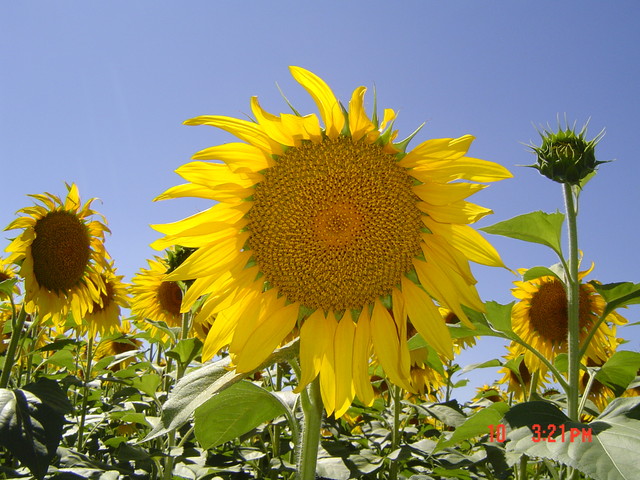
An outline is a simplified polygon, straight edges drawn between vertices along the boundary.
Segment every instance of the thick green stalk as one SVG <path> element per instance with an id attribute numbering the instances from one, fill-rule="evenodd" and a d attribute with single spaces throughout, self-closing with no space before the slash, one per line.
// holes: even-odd
<path id="1" fill-rule="evenodd" d="M 86 350 L 86 367 L 84 371 L 84 377 L 83 396 L 81 410 L 81 415 L 77 440 L 77 447 L 78 451 L 82 451 L 84 440 L 84 431 L 86 419 L 86 415 L 88 406 L 88 399 L 90 392 L 89 382 L 91 381 L 92 370 L 93 350 L 94 332 L 92 328 L 89 328 L 87 345 Z"/>
<path id="2" fill-rule="evenodd" d="M 314 381 L 309 384 L 301 396 L 301 401 L 304 419 L 302 438 L 298 460 L 298 480 L 314 480 L 316 477 L 316 470 L 318 453 L 323 412 L 323 404 L 320 389 L 319 379 L 317 376 Z"/>
<path id="3" fill-rule="evenodd" d="M 11 373 L 15 360 L 15 355 L 19 341 L 21 340 L 22 332 L 26 319 L 26 312 L 24 306 L 20 310 L 16 320 L 14 316 L 12 323 L 12 332 L 10 342 L 6 352 L 4 364 L 0 378 L 0 388 L 7 388 L 8 386 Z"/>
<path id="4" fill-rule="evenodd" d="M 579 321 L 579 306 L 578 251 L 577 220 L 577 206 L 574 200 L 573 187 L 569 184 L 563 184 L 568 230 L 569 252 L 568 293 L 568 377 L 569 388 L 567 392 L 568 402 L 568 415 L 572 421 L 579 421 L 579 370 L 580 366 Z"/>
<path id="5" fill-rule="evenodd" d="M 400 387 L 390 384 L 390 392 L 392 396 L 393 406 L 393 423 L 391 445 L 390 449 L 392 453 L 399 448 L 400 440 L 400 416 L 402 408 L 401 404 L 402 390 Z M 396 459 L 391 459 L 391 462 L 389 472 L 389 480 L 396 480 L 398 475 L 398 464 Z"/>
<path id="6" fill-rule="evenodd" d="M 574 197 L 573 188 L 570 184 L 564 183 L 563 188 L 566 210 L 566 214 L 568 229 L 569 253 L 568 290 L 568 378 L 569 387 L 567 391 L 568 413 L 569 418 L 574 421 L 579 421 L 579 376 L 580 364 L 579 315 L 579 289 L 578 266 L 579 256 L 577 226 L 577 197 Z M 574 480 L 579 479 L 579 471 L 571 469 L 568 478 Z"/>

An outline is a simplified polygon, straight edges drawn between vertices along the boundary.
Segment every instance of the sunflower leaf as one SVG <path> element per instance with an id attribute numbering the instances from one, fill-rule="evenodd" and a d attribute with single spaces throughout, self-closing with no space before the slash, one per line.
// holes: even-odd
<path id="1" fill-rule="evenodd" d="M 65 422 L 64 415 L 72 409 L 65 395 L 56 382 L 46 379 L 41 379 L 37 382 L 27 385 L 22 389 L 0 389 L 0 444 L 9 450 L 23 465 L 27 467 L 36 478 L 42 478 L 46 475 L 50 461 L 55 456 L 57 448 L 62 437 L 63 426 Z"/>
<path id="2" fill-rule="evenodd" d="M 485 303 L 486 313 L 486 317 L 491 326 L 496 330 L 505 333 L 510 339 L 513 334 L 511 323 L 511 313 L 514 303 L 514 302 L 504 305 L 498 303 L 494 301 L 489 301 Z"/>
<path id="3" fill-rule="evenodd" d="M 275 351 L 262 365 L 250 372 L 238 373 L 227 369 L 230 363 L 229 357 L 216 362 L 204 365 L 184 376 L 174 387 L 163 407 L 160 421 L 143 441 L 147 441 L 169 432 L 186 423 L 197 408 L 208 400 L 215 394 L 227 388 L 245 378 L 255 371 L 259 371 L 274 363 L 285 361 L 297 354 L 299 342 L 295 341 Z"/>
<path id="4" fill-rule="evenodd" d="M 588 425 L 571 421 L 556 407 L 545 402 L 529 402 L 517 405 L 504 417 L 512 429 L 508 435 L 507 452 L 515 455 L 507 456 L 513 463 L 522 454 L 548 459 L 573 467 L 596 480 L 630 480 L 640 478 L 640 466 L 637 461 L 637 453 L 640 449 L 640 437 L 637 433 L 640 428 L 640 398 L 619 398 L 611 402 L 602 414 Z"/>
<path id="5" fill-rule="evenodd" d="M 256 427 L 281 415 L 286 415 L 285 406 L 274 394 L 248 381 L 242 381 L 218 393 L 196 409 L 195 414 L 195 436 L 202 447 L 206 449 L 212 448 L 245 434 Z"/>
<path id="6" fill-rule="evenodd" d="M 613 354 L 601 368 L 596 375 L 597 380 L 611 388 L 615 392 L 616 396 L 620 396 L 629 386 L 631 382 L 633 382 L 640 367 L 640 353 L 629 351 L 618 351 Z"/>
<path id="7" fill-rule="evenodd" d="M 561 237 L 564 218 L 564 214 L 558 212 L 549 214 L 541 211 L 536 211 L 527 214 L 521 215 L 499 223 L 479 229 L 487 233 L 492 234 L 501 235 L 521 240 L 545 245 L 551 248 L 562 258 Z"/>
<path id="8" fill-rule="evenodd" d="M 616 309 L 627 305 L 640 303 L 640 284 L 636 284 L 629 282 L 623 282 L 603 284 L 593 281 L 590 283 L 602 297 L 606 300 L 607 304 L 603 313 L 604 317 Z"/>
<path id="9" fill-rule="evenodd" d="M 510 407 L 504 402 L 497 402 L 477 412 L 465 420 L 462 424 L 458 426 L 450 437 L 441 436 L 433 453 L 442 449 L 456 444 L 474 437 L 485 435 L 489 433 L 489 425 L 497 425 Z"/>

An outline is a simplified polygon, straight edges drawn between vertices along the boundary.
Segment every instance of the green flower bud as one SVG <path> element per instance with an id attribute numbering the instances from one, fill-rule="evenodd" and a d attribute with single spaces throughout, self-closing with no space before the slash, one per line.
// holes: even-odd
<path id="1" fill-rule="evenodd" d="M 542 139 L 542 146 L 528 145 L 537 156 L 537 163 L 530 166 L 539 170 L 541 174 L 554 181 L 577 186 L 584 178 L 593 173 L 598 165 L 606 162 L 595 160 L 595 146 L 604 135 L 604 129 L 596 137 L 589 141 L 585 139 L 588 122 L 577 134 L 574 125 L 571 129 L 568 125 L 564 131 L 559 124 L 558 133 L 554 133 L 549 130 L 538 131 Z"/>

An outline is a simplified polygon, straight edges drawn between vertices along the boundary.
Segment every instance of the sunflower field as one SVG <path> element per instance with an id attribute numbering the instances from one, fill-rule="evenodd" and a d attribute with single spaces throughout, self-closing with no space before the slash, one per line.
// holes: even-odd
<path id="1" fill-rule="evenodd" d="M 493 211 L 467 200 L 490 183 L 513 177 L 502 165 L 468 156 L 474 136 L 420 140 L 420 127 L 404 138 L 393 126 L 397 113 L 391 109 L 365 111 L 365 87 L 357 87 L 343 103 L 320 77 L 301 67 L 289 67 L 294 80 L 312 97 L 319 114 L 300 112 L 284 98 L 292 113 L 273 115 L 252 97 L 250 120 L 208 114 L 187 120 L 185 125 L 208 125 L 231 133 L 238 141 L 205 148 L 175 171 L 186 181 L 161 193 L 155 201 L 189 197 L 208 200 L 210 208 L 169 224 L 152 225 L 160 237 L 151 245 L 159 253 L 126 284 L 105 246 L 108 222 L 71 182 L 63 195 L 36 193 L 6 229 L 11 238 L 0 266 L 0 477 L 50 480 L 385 479 L 439 480 L 444 479 L 565 479 L 630 480 L 640 478 L 640 353 L 625 349 L 625 306 L 640 303 L 640 283 L 602 283 L 593 278 L 594 266 L 581 264 L 577 219 L 580 196 L 588 193 L 588 182 L 605 163 L 596 159 L 596 147 L 602 137 L 567 124 L 539 130 L 541 145 L 529 145 L 537 171 L 563 189 L 565 213 L 534 211 L 478 230 L 471 225 Z M 555 265 L 506 265 L 488 239 L 494 234 L 547 247 L 558 258 Z M 480 298 L 470 263 L 511 270 L 516 276 L 509 305 Z M 456 357 L 483 336 L 502 338 L 506 348 L 481 364 L 460 365 Z M 498 368 L 499 376 L 478 389 L 475 398 L 461 402 L 454 375 L 484 368 Z"/>

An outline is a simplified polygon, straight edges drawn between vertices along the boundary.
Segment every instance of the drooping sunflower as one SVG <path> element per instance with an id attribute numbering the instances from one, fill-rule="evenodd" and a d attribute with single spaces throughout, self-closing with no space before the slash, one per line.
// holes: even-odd
<path id="1" fill-rule="evenodd" d="M 463 349 L 473 347 L 476 343 L 476 338 L 473 336 L 463 336 L 465 337 L 454 338 L 453 341 L 454 354 L 459 355 Z M 455 325 L 460 324 L 460 320 L 455 313 L 445 308 L 441 307 L 440 306 L 439 310 L 444 320 L 447 325 Z"/>
<path id="2" fill-rule="evenodd" d="M 81 319 L 92 307 L 93 303 L 100 303 L 105 287 L 100 274 L 107 264 L 108 255 L 104 247 L 104 233 L 109 231 L 104 218 L 90 208 L 94 198 L 82 205 L 80 200 L 77 185 L 67 185 L 68 193 L 64 202 L 58 197 L 49 193 L 30 195 L 42 204 L 18 210 L 25 215 L 13 221 L 5 230 L 23 228 L 23 232 L 5 249 L 12 254 L 6 259 L 20 266 L 19 275 L 24 278 L 26 311 L 31 315 L 37 310 L 41 321 L 50 318 L 56 321 L 71 312 L 75 319 Z"/>
<path id="3" fill-rule="evenodd" d="M 557 354 L 567 352 L 568 321 L 566 288 L 563 282 L 555 276 L 543 276 L 529 281 L 516 281 L 512 290 L 513 295 L 520 300 L 512 309 L 512 328 L 522 339 L 541 353 L 546 358 L 552 362 Z M 586 358 L 598 362 L 603 362 L 610 357 L 618 343 L 615 335 L 616 325 L 627 323 L 626 319 L 616 312 L 612 312 L 598 328 L 586 351 Z M 606 302 L 590 283 L 581 283 L 579 290 L 579 309 L 580 343 L 584 341 L 594 327 L 604 310 Z M 514 348 L 515 353 L 524 355 L 524 360 L 528 368 L 532 371 L 545 368 L 539 358 L 528 349 L 519 346 Z M 579 273 L 580 281 L 593 270 L 593 266 L 588 270 Z M 520 270 L 521 275 L 527 270 Z"/>
<path id="4" fill-rule="evenodd" d="M 14 266 L 8 261 L 0 257 L 0 283 L 14 278 L 16 276 Z M 12 292 L 19 295 L 20 291 L 18 285 L 14 285 Z M 0 290 L 0 300 L 8 298 L 7 294 Z"/>
<path id="5" fill-rule="evenodd" d="M 112 356 L 116 356 L 131 352 L 132 356 L 128 356 L 117 363 L 113 363 L 109 367 L 112 371 L 116 371 L 130 364 L 135 358 L 133 354 L 142 346 L 142 342 L 135 337 L 135 332 L 131 324 L 128 320 L 124 320 L 115 328 L 116 333 L 108 338 L 101 340 L 94 354 L 94 359 L 99 360 L 106 357 Z"/>
<path id="6" fill-rule="evenodd" d="M 199 249 L 166 279 L 194 281 L 182 302 L 184 312 L 201 296 L 208 295 L 200 314 L 203 318 L 217 314 L 204 346 L 204 360 L 227 346 L 239 372 L 255 370 L 297 325 L 300 329 L 301 389 L 320 374 L 321 393 L 328 414 L 343 415 L 356 394 L 365 405 L 374 400 L 367 369 L 372 348 L 390 380 L 410 392 L 410 358 L 407 346 L 407 318 L 434 349 L 445 356 L 452 356 L 451 337 L 433 300 L 469 323 L 461 305 L 483 311 L 468 261 L 495 266 L 504 266 L 494 248 L 469 225 L 492 211 L 464 200 L 485 186 L 470 182 L 492 182 L 512 176 L 501 165 L 465 156 L 473 136 L 427 140 L 408 153 L 404 151 L 410 138 L 395 144 L 394 112 L 386 108 L 381 124 L 375 113 L 370 119 L 364 108 L 365 87 L 356 88 L 346 109 L 323 80 L 307 70 L 291 66 L 292 77 L 314 98 L 325 128 L 315 115 L 283 114 L 276 116 L 263 110 L 255 97 L 250 100 L 255 122 L 220 116 L 202 116 L 184 122 L 189 125 L 210 125 L 227 131 L 242 140 L 205 149 L 176 171 L 189 183 L 171 188 L 157 198 L 199 197 L 219 202 L 207 210 L 171 224 L 154 227 L 166 236 L 153 245 L 158 249 L 177 244 Z"/>
<path id="7" fill-rule="evenodd" d="M 103 334 L 109 333 L 115 331 L 120 324 L 120 318 L 121 308 L 129 308 L 129 301 L 127 289 L 127 284 L 123 283 L 123 276 L 117 276 L 112 265 L 100 274 L 106 289 L 101 294 L 100 302 L 95 302 L 92 306 L 92 310 L 85 315 L 85 319 L 92 332 L 99 332 Z"/>

